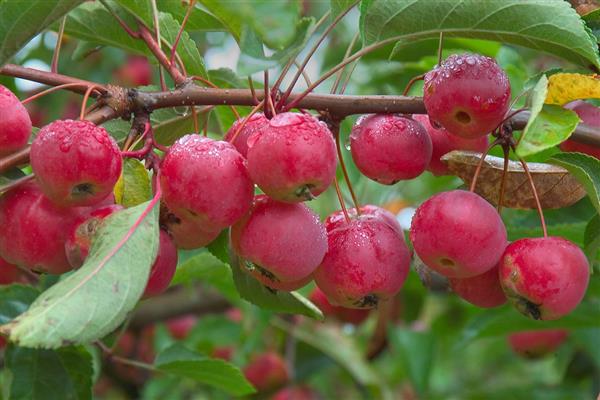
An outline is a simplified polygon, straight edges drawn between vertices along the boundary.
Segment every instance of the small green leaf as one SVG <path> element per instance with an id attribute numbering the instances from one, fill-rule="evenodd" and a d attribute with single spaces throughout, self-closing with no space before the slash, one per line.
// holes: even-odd
<path id="1" fill-rule="evenodd" d="M 360 26 L 363 42 L 369 45 L 386 39 L 410 42 L 426 38 L 437 37 L 441 31 L 447 37 L 461 37 L 494 40 L 509 44 L 514 44 L 553 54 L 583 66 L 600 68 L 597 45 L 595 40 L 579 16 L 568 2 L 555 0 L 551 1 L 529 0 L 496 0 L 492 1 L 470 0 L 438 1 L 426 0 L 363 0 L 361 4 L 361 17 Z"/>
<path id="2" fill-rule="evenodd" d="M 239 293 L 242 298 L 266 310 L 284 313 L 300 314 L 323 321 L 324 317 L 320 309 L 303 296 L 296 292 L 292 292 L 276 291 L 263 285 L 254 278 L 241 270 L 237 263 L 237 257 L 233 257 L 231 266 L 234 282 Z"/>
<path id="3" fill-rule="evenodd" d="M 175 275 L 172 281 L 172 285 L 181 284 L 191 284 L 198 281 L 205 282 L 215 287 L 225 296 L 232 301 L 239 300 L 239 296 L 234 284 L 231 271 L 229 267 L 204 249 L 198 254 L 193 256 L 179 264 Z"/>
<path id="4" fill-rule="evenodd" d="M 147 201 L 152 197 L 152 191 L 150 178 L 147 169 L 139 160 L 131 158 L 125 158 L 123 162 L 122 174 L 114 188 L 115 200 L 117 204 L 120 204 L 127 208 L 135 206 Z"/>
<path id="5" fill-rule="evenodd" d="M 69 344 L 86 343 L 105 336 L 121 324 L 143 294 L 151 266 L 155 259 L 158 248 L 158 217 L 159 209 L 157 200 L 112 214 L 98 231 L 92 243 L 90 254 L 81 268 L 63 279 L 40 295 L 26 312 L 1 327 L 3 333 L 8 334 L 11 341 L 25 347 L 55 348 Z"/>
<path id="6" fill-rule="evenodd" d="M 91 355 L 84 347 L 67 347 L 56 350 L 32 349 L 12 346 L 8 346 L 5 355 L 5 363 L 9 379 L 8 398 L 12 400 L 83 400 L 92 398 L 92 376 L 93 372 Z"/>
<path id="7" fill-rule="evenodd" d="M 574 111 L 565 109 L 559 106 L 555 105 L 544 104 L 539 113 L 534 117 L 530 118 L 526 127 L 523 133 L 523 137 L 517 147 L 516 154 L 520 157 L 524 157 L 532 155 L 555 146 L 567 139 L 575 129 L 580 119 Z"/>
<path id="8" fill-rule="evenodd" d="M 157 357 L 155 362 L 155 366 L 158 370 L 181 377 L 189 378 L 208 385 L 215 387 L 235 396 L 241 396 L 250 394 L 256 391 L 237 367 L 227 362 L 220 359 L 213 359 L 192 351 L 179 344 L 175 344 L 161 352 Z"/>
<path id="9" fill-rule="evenodd" d="M 39 296 L 40 292 L 36 289 L 30 286 L 24 285 L 15 284 L 7 286 L 0 286 L 0 324 L 4 324 L 10 321 L 27 310 L 32 302 Z"/>
<path id="10" fill-rule="evenodd" d="M 587 256 L 592 266 L 595 264 L 600 264 L 600 257 L 599 253 L 600 247 L 600 214 L 596 214 L 590 221 L 585 229 L 584 238 L 584 249 Z"/>
<path id="11" fill-rule="evenodd" d="M 433 361 L 435 352 L 435 336 L 430 332 L 420 332 L 404 329 L 391 329 L 389 335 L 391 341 L 392 347 L 406 370 L 411 382 L 421 396 L 428 392 L 429 380 L 434 365 Z"/>
<path id="12" fill-rule="evenodd" d="M 560 153 L 553 156 L 548 162 L 561 166 L 569 171 L 584 187 L 596 210 L 600 213 L 600 160 L 590 156 L 580 153 Z"/>
<path id="13" fill-rule="evenodd" d="M 229 252 L 229 230 L 225 228 L 216 239 L 207 246 L 208 251 L 214 256 L 224 263 L 229 264 L 230 263 Z"/>
<path id="14" fill-rule="evenodd" d="M 52 1 L 44 0 L 30 0 L 26 1 L 18 0 L 5 0 L 0 2 L 0 65 L 4 64 L 8 61 L 26 44 L 34 37 L 55 21 L 61 18 L 71 10 L 84 1 L 82 0 L 56 0 Z"/>

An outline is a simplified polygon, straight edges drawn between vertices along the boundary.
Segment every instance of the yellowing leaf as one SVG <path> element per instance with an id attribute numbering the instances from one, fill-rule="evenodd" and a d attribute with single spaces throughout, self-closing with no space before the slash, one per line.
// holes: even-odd
<path id="1" fill-rule="evenodd" d="M 557 73 L 549 77 L 548 91 L 545 102 L 547 104 L 563 105 L 577 99 L 581 99 L 600 98 L 600 75 L 588 75 L 573 73 Z"/>

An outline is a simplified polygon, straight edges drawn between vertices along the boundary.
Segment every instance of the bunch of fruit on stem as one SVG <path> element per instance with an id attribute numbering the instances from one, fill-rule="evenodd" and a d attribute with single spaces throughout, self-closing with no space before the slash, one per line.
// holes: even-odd
<path id="1" fill-rule="evenodd" d="M 146 296 L 159 294 L 167 288 L 177 265 L 177 249 L 196 249 L 207 245 L 225 229 L 230 228 L 230 241 L 242 270 L 273 290 L 293 291 L 314 280 L 330 306 L 368 310 L 398 294 L 410 269 L 411 255 L 396 217 L 378 206 L 366 205 L 333 213 L 323 222 L 304 202 L 320 195 L 334 182 L 338 162 L 335 139 L 327 124 L 307 112 L 281 112 L 269 118 L 261 112 L 235 122 L 222 141 L 193 134 L 183 136 L 170 147 L 159 164 L 162 194 L 160 248 L 146 287 Z M 447 277 L 456 294 L 480 307 L 496 307 L 509 299 L 521 313 L 536 319 L 557 319 L 572 311 L 584 297 L 589 277 L 589 265 L 582 251 L 574 244 L 560 237 L 524 238 L 509 244 L 503 220 L 493 206 L 473 192 L 458 190 L 435 194 L 417 209 L 409 234 L 415 253 L 428 267 Z M 123 154 L 105 129 L 86 121 L 58 120 L 42 128 L 31 146 L 31 166 L 36 179 L 14 189 L 0 197 L 0 258 L 38 272 L 62 273 L 84 264 L 95 232 L 123 207 L 115 204 L 112 192 L 121 172 Z M 386 185 L 415 178 L 428 169 L 435 175 L 450 174 L 439 156 L 455 149 L 486 151 L 489 134 L 500 127 L 509 113 L 511 95 L 508 77 L 495 61 L 487 57 L 471 54 L 451 56 L 424 76 L 424 101 L 428 115 L 376 114 L 359 118 L 350 135 L 352 160 L 366 177 Z M 26 111 L 13 94 L 3 87 L 0 92 L 0 156 L 23 148 L 29 139 L 31 124 Z M 598 123 L 598 111 L 583 102 L 572 107 L 583 118 Z M 255 195 L 256 186 L 265 194 Z"/>

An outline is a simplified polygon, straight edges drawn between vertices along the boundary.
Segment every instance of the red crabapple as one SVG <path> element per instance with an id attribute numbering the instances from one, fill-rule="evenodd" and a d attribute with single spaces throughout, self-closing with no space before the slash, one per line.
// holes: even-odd
<path id="1" fill-rule="evenodd" d="M 507 233 L 503 222 L 496 210 L 485 200 L 476 194 L 461 189 L 436 194 L 423 203 L 416 211 L 411 223 L 410 236 L 415 251 L 421 260 L 431 269 L 449 278 L 466 278 L 480 275 L 493 268 L 498 262 L 507 244 Z"/>
<path id="2" fill-rule="evenodd" d="M 298 202 L 311 199 L 323 192 L 332 183 L 335 176 L 337 160 L 335 143 L 332 134 L 324 123 L 319 121 L 313 116 L 306 114 L 286 112 L 274 116 L 262 130 L 254 133 L 247 139 L 248 149 L 248 169 L 253 181 L 268 195 L 277 201 L 292 202 Z"/>
<path id="3" fill-rule="evenodd" d="M 152 74 L 153 76 L 152 68 L 146 57 L 140 56 L 130 56 L 124 65 L 119 68 L 115 73 L 115 76 L 120 83 L 124 86 L 132 87 L 141 86 L 146 86 L 152 84 Z"/>
<path id="4" fill-rule="evenodd" d="M 166 325 L 167 329 L 173 338 L 180 340 L 184 339 L 187 337 L 198 321 L 198 317 L 193 314 L 188 314 L 173 318 L 166 321 Z"/>
<path id="5" fill-rule="evenodd" d="M 248 365 L 247 364 L 243 371 L 248 381 L 259 391 L 268 391 L 276 388 L 286 383 L 289 379 L 289 373 L 285 362 L 280 355 L 271 351 L 253 357 Z"/>
<path id="6" fill-rule="evenodd" d="M 14 283 L 20 281 L 22 277 L 22 274 L 18 267 L 8 262 L 1 257 L 0 258 L 0 285 L 6 285 Z"/>
<path id="7" fill-rule="evenodd" d="M 219 236 L 221 230 L 205 226 L 207 225 L 195 220 L 181 218 L 170 211 L 164 206 L 161 210 L 161 219 L 164 228 L 168 231 L 174 242 L 176 247 L 180 249 L 195 249 L 203 247 L 209 244 Z"/>
<path id="8" fill-rule="evenodd" d="M 307 386 L 301 385 L 303 386 L 296 386 L 284 388 L 275 393 L 269 400 L 319 400 L 321 397 L 314 390 Z"/>
<path id="9" fill-rule="evenodd" d="M 376 307 L 379 301 L 392 298 L 401 288 L 408 274 L 410 263 L 410 254 L 402 236 L 384 220 L 367 216 L 361 216 L 327 233 L 328 241 L 328 250 L 323 261 L 314 274 L 316 284 L 325 293 L 331 304 L 351 308 L 371 308 Z"/>
<path id="10" fill-rule="evenodd" d="M 496 266 L 482 274 L 468 278 L 450 278 L 449 282 L 452 289 L 457 295 L 472 304 L 484 308 L 490 308 L 497 307 L 506 303 L 506 297 L 500 284 L 498 267 Z"/>
<path id="11" fill-rule="evenodd" d="M 66 238 L 65 247 L 66 256 L 70 264 L 73 268 L 78 268 L 82 265 L 90 250 L 92 240 L 95 234 L 106 218 L 114 213 L 123 209 L 121 205 L 112 204 L 94 209 L 81 215 L 75 222 L 73 228 Z"/>
<path id="12" fill-rule="evenodd" d="M 424 127 L 417 121 L 405 116 L 394 114 L 372 114 L 360 118 L 352 129 L 350 140 L 352 157 L 358 169 L 366 176 L 380 183 L 390 185 L 402 180 L 412 179 L 424 172 L 431 159 L 432 149 L 431 140 Z"/>
<path id="13" fill-rule="evenodd" d="M 545 329 L 541 330 L 536 330 L 516 332 L 511 334 L 507 337 L 508 342 L 512 350 L 516 353 L 527 358 L 533 359 L 542 357 L 557 350 L 557 349 L 568 337 L 568 331 L 563 329 Z"/>
<path id="14" fill-rule="evenodd" d="M 360 206 L 361 216 L 368 217 L 378 218 L 382 220 L 392 227 L 399 235 L 403 236 L 404 234 L 402 229 L 398 221 L 394 215 L 386 209 L 373 205 L 367 205 L 369 204 Z M 345 216 L 342 210 L 339 210 L 329 215 L 324 223 L 327 231 L 328 232 L 346 224 Z M 351 208 L 347 210 L 350 217 L 353 219 L 357 217 L 356 208 Z"/>
<path id="15" fill-rule="evenodd" d="M 31 133 L 32 123 L 29 115 L 26 109 L 19 100 L 9 89 L 4 86 L 0 85 L 0 158 L 19 150 L 26 146 Z"/>
<path id="16" fill-rule="evenodd" d="M 303 286 L 312 279 L 311 275 L 321 262 L 327 250 L 326 230 L 315 213 L 304 204 L 278 202 L 264 195 L 255 196 L 254 204 L 248 214 L 231 227 L 231 239 L 232 247 L 248 266 L 245 270 L 258 279 L 262 283 L 270 288 L 289 291 Z"/>
<path id="17" fill-rule="evenodd" d="M 235 146 L 239 153 L 246 157 L 248 152 L 248 146 L 247 142 L 249 137 L 256 132 L 260 132 L 263 128 L 269 124 L 269 120 L 261 113 L 255 113 L 250 117 L 236 137 L 234 142 L 230 142 L 244 120 L 244 118 L 235 121 L 225 135 L 224 140 L 231 143 Z"/>
<path id="18" fill-rule="evenodd" d="M 108 196 L 112 191 L 120 175 L 122 166 L 122 159 L 117 144 L 104 128 L 87 121 L 63 120 L 57 120 L 41 128 L 31 147 L 31 165 L 42 190 L 47 197 L 60 206 L 80 206 L 97 204 Z"/>
<path id="19" fill-rule="evenodd" d="M 427 170 L 431 172 L 436 176 L 451 175 L 451 173 L 446 165 L 439 159 L 444 155 L 454 150 L 468 150 L 483 153 L 487 148 L 488 144 L 488 140 L 487 136 L 482 136 L 475 139 L 466 139 L 459 136 L 453 135 L 443 128 L 437 129 L 431 125 L 428 115 L 416 114 L 412 117 L 423 125 L 431 138 L 432 146 L 432 156 L 429 164 Z"/>
<path id="20" fill-rule="evenodd" d="M 537 320 L 555 320 L 571 312 L 581 301 L 585 294 L 589 280 L 589 264 L 582 250 L 570 241 L 560 237 L 543 237 L 541 238 L 526 238 L 517 240 L 509 245 L 503 254 L 500 266 L 500 281 L 509 301 L 524 315 Z"/>
<path id="21" fill-rule="evenodd" d="M 474 139 L 491 133 L 504 119 L 510 106 L 511 90 L 507 75 L 492 58 L 475 54 L 451 55 L 441 64 L 426 74 L 424 80 L 424 94 L 423 98 L 426 110 L 431 120 L 445 128 L 452 134 L 466 138 Z"/>
<path id="22" fill-rule="evenodd" d="M 178 255 L 177 250 L 172 240 L 166 232 L 161 229 L 159 239 L 159 247 L 157 256 L 152 266 L 143 296 L 146 298 L 156 296 L 164 292 L 168 287 L 175 273 L 178 260 Z"/>
<path id="23" fill-rule="evenodd" d="M 231 361 L 233 357 L 235 350 L 233 347 L 229 346 L 224 346 L 220 347 L 216 347 L 212 350 L 211 355 L 211 357 L 221 359 L 225 361 Z"/>
<path id="24" fill-rule="evenodd" d="M 596 128 L 600 127 L 600 108 L 583 101 L 576 101 L 564 106 L 576 112 L 583 122 L 583 123 Z M 595 146 L 579 143 L 572 140 L 567 140 L 560 145 L 561 150 L 571 152 L 578 152 L 587 154 L 600 160 L 600 148 Z"/>
<path id="25" fill-rule="evenodd" d="M 325 294 L 317 287 L 315 287 L 308 298 L 322 311 L 325 316 L 334 318 L 342 322 L 357 325 L 362 324 L 368 317 L 371 311 L 367 309 L 357 309 L 335 306 L 330 303 Z"/>
<path id="26" fill-rule="evenodd" d="M 8 262 L 26 267 L 32 270 L 58 274 L 71 270 L 64 248 L 67 234 L 72 230 L 76 220 L 86 208 L 59 208 L 43 195 L 36 182 L 28 182 L 7 192 L 0 197 L 0 250 L 0 256 Z"/>
<path id="27" fill-rule="evenodd" d="M 251 206 L 254 190 L 253 184 L 249 176 L 244 157 L 230 143 L 218 141 L 190 133 L 179 139 L 171 146 L 162 163 L 161 185 L 163 190 L 163 200 L 169 209 L 182 219 L 198 222 L 207 232 L 220 230 L 232 224 L 244 215 Z"/>

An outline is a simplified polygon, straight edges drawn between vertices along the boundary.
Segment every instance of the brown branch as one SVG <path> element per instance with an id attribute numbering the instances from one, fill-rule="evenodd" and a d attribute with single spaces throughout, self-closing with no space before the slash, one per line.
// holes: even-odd
<path id="1" fill-rule="evenodd" d="M 37 69 L 27 68 L 12 64 L 6 64 L 0 68 L 0 75 L 4 75 L 28 80 L 52 86 L 57 86 L 63 84 L 68 84 L 77 83 L 81 86 L 74 86 L 67 89 L 77 93 L 84 94 L 89 86 L 94 86 L 99 87 L 104 92 L 106 92 L 106 87 L 98 83 L 88 81 L 60 74 L 38 70 Z"/>
<path id="2" fill-rule="evenodd" d="M 182 74 L 174 63 L 171 63 L 169 59 L 151 33 L 145 26 L 141 25 L 139 30 L 141 39 L 145 42 L 149 50 L 153 53 L 157 60 L 166 70 L 173 79 L 177 85 L 184 83 L 186 81 L 186 77 Z"/>

